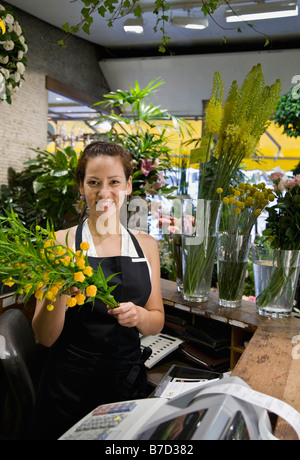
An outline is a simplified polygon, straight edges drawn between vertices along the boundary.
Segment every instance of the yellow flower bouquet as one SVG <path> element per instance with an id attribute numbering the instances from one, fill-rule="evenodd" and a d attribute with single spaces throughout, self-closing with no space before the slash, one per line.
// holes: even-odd
<path id="1" fill-rule="evenodd" d="M 218 233 L 218 280 L 219 304 L 223 306 L 232 307 L 240 306 L 242 298 L 250 245 L 250 236 L 252 229 L 256 222 L 258 217 L 268 204 L 275 199 L 272 189 L 267 188 L 265 183 L 255 184 L 248 184 L 240 183 L 238 187 L 228 186 L 229 195 L 222 199 L 223 204 L 222 223 L 223 231 Z M 222 188 L 218 188 L 217 193 L 221 196 L 223 192 Z"/>
<path id="2" fill-rule="evenodd" d="M 57 239 L 52 227 L 49 222 L 46 229 L 36 225 L 27 229 L 16 214 L 12 211 L 5 217 L 0 217 L 0 280 L 5 285 L 11 286 L 17 284 L 15 295 L 23 295 L 25 303 L 33 296 L 40 301 L 46 298 L 49 302 L 47 306 L 49 311 L 53 310 L 56 297 L 69 292 L 72 287 L 76 287 L 81 291 L 74 296 L 70 296 L 66 301 L 68 308 L 77 305 L 82 305 L 86 302 L 94 302 L 96 297 L 112 308 L 120 306 L 111 293 L 117 285 L 108 286 L 108 282 L 116 275 L 114 274 L 105 279 L 105 277 L 100 264 L 96 272 L 89 264 L 87 254 L 89 246 L 88 242 L 82 242 L 79 251 L 74 252 L 68 245 L 67 236 L 65 245 L 60 244 Z"/>

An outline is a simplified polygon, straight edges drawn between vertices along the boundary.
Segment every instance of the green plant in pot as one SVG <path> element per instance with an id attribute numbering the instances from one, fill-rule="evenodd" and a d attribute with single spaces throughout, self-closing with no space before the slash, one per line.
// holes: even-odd
<path id="1" fill-rule="evenodd" d="M 296 85 L 296 87 L 292 88 L 285 94 L 280 97 L 279 101 L 274 117 L 274 122 L 280 127 L 284 127 L 283 133 L 290 137 L 297 138 L 300 134 L 300 102 L 299 85 Z"/>
<path id="2" fill-rule="evenodd" d="M 45 151 L 34 150 L 37 154 L 35 158 L 29 160 L 24 163 L 25 168 L 19 173 L 17 173 L 11 169 L 9 172 L 9 177 L 8 186 L 2 184 L 1 189 L 0 209 L 9 211 L 12 209 L 16 212 L 24 224 L 28 227 L 35 221 L 42 225 L 49 219 L 53 224 L 55 229 L 71 226 L 75 221 L 78 222 L 78 212 L 75 207 L 79 199 L 79 195 L 74 178 L 76 168 L 78 160 L 76 152 L 69 147 L 53 153 Z"/>
<path id="3" fill-rule="evenodd" d="M 143 198 L 148 196 L 159 195 L 170 196 L 177 188 L 165 184 L 164 171 L 172 169 L 172 161 L 171 157 L 174 153 L 168 145 L 169 141 L 174 134 L 181 136 L 184 130 L 189 133 L 189 126 L 187 122 L 180 118 L 173 116 L 166 110 L 154 105 L 150 102 L 146 103 L 145 99 L 150 99 L 163 83 L 160 79 L 150 81 L 146 88 L 141 88 L 138 82 L 127 90 L 120 90 L 104 95 L 104 100 L 96 104 L 106 110 L 110 110 L 110 114 L 101 114 L 99 123 L 108 120 L 111 124 L 111 129 L 107 134 L 111 141 L 121 143 L 132 155 L 134 168 L 133 181 L 133 194 Z"/>

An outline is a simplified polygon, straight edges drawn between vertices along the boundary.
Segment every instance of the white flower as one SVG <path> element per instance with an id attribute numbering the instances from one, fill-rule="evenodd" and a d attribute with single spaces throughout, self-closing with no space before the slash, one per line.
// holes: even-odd
<path id="1" fill-rule="evenodd" d="M 11 33 L 13 30 L 14 29 L 13 24 L 7 24 L 6 28 L 9 33 Z"/>
<path id="2" fill-rule="evenodd" d="M 3 45 L 3 47 L 6 51 L 10 51 L 13 50 L 14 46 L 14 42 L 12 40 L 8 40 L 10 41 L 6 41 Z"/>
<path id="3" fill-rule="evenodd" d="M 1 67 L 0 66 L 0 71 L 4 76 L 6 80 L 10 78 L 10 73 L 8 69 Z"/>
<path id="4" fill-rule="evenodd" d="M 8 103 L 11 103 L 11 94 L 17 92 L 21 85 L 26 64 L 22 62 L 24 54 L 28 51 L 28 47 L 22 34 L 22 29 L 13 12 L 11 13 L 2 5 L 0 4 L 1 17 L 6 27 L 7 34 L 3 36 L 0 34 L 1 41 L 0 42 L 0 101 L 7 100 Z M 20 44 L 22 48 L 20 51 Z"/>
<path id="5" fill-rule="evenodd" d="M 15 33 L 19 36 L 21 35 L 22 31 L 22 30 L 18 22 L 15 22 L 13 29 Z"/>
<path id="6" fill-rule="evenodd" d="M 0 56 L 0 64 L 7 64 L 9 60 L 9 57 L 7 56 L 4 57 Z"/>
<path id="7" fill-rule="evenodd" d="M 14 22 L 14 18 L 11 14 L 7 14 L 4 20 L 6 24 L 13 24 Z"/>
<path id="8" fill-rule="evenodd" d="M 21 62 L 17 62 L 17 70 L 22 76 L 25 71 L 25 67 L 23 63 Z"/>
<path id="9" fill-rule="evenodd" d="M 21 77 L 19 72 L 15 72 L 15 73 L 11 75 L 14 79 L 16 81 L 14 82 L 18 82 L 20 81 L 20 77 Z"/>

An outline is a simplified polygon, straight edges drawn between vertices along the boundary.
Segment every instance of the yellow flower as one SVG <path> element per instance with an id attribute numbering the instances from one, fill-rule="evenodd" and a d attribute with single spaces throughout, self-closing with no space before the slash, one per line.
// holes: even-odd
<path id="1" fill-rule="evenodd" d="M 55 286 L 52 286 L 50 290 L 53 294 L 54 295 L 56 295 L 59 289 L 58 287 L 54 285 Z"/>
<path id="2" fill-rule="evenodd" d="M 85 267 L 85 270 L 84 268 L 83 273 L 89 277 L 92 276 L 93 271 L 92 267 L 88 266 L 89 267 Z"/>
<path id="3" fill-rule="evenodd" d="M 43 276 L 43 279 L 46 284 L 49 282 L 49 277 L 47 273 L 46 272 Z"/>
<path id="4" fill-rule="evenodd" d="M 228 197 L 224 197 L 223 200 L 223 204 L 227 205 L 228 203 L 229 205 L 229 198 Z"/>
<path id="5" fill-rule="evenodd" d="M 35 294 L 35 298 L 41 301 L 43 297 L 43 291 L 39 289 L 35 292 L 34 296 Z"/>
<path id="6" fill-rule="evenodd" d="M 85 260 L 79 257 L 76 257 L 76 262 L 77 266 L 81 269 L 85 268 Z"/>
<path id="7" fill-rule="evenodd" d="M 272 193 L 268 195 L 268 200 L 271 202 L 273 202 L 275 198 L 274 193 L 273 195 Z"/>
<path id="8" fill-rule="evenodd" d="M 234 211 L 235 214 L 237 215 L 241 213 L 241 209 L 239 208 L 235 208 Z"/>
<path id="9" fill-rule="evenodd" d="M 74 275 L 74 281 L 79 282 L 83 282 L 85 279 L 85 277 L 82 271 L 78 271 L 80 272 L 75 272 Z"/>
<path id="10" fill-rule="evenodd" d="M 46 293 L 45 296 L 47 299 L 51 301 L 52 300 L 54 300 L 55 296 L 55 295 L 50 288 Z"/>
<path id="11" fill-rule="evenodd" d="M 85 295 L 84 295 L 80 293 L 76 295 L 75 298 L 78 305 L 83 305 L 85 301 L 86 298 Z"/>
<path id="12" fill-rule="evenodd" d="M 256 209 L 254 212 L 255 216 L 257 217 L 261 214 L 261 210 L 260 209 Z"/>
<path id="13" fill-rule="evenodd" d="M 86 291 L 86 295 L 90 296 L 91 297 L 95 297 L 95 296 L 97 292 L 97 287 L 95 285 L 91 285 L 87 287 Z"/>
<path id="14" fill-rule="evenodd" d="M 223 192 L 223 190 L 220 186 L 218 189 L 217 187 L 216 193 L 218 194 L 222 194 Z"/>
<path id="15" fill-rule="evenodd" d="M 4 285 L 6 285 L 10 287 L 15 284 L 12 280 L 12 277 L 10 277 L 10 278 L 4 281 Z"/>
<path id="16" fill-rule="evenodd" d="M 47 310 L 51 312 L 52 310 L 53 312 L 54 306 L 53 304 L 48 304 L 46 308 L 47 308 Z"/>
<path id="17" fill-rule="evenodd" d="M 63 265 L 67 267 L 67 265 L 68 267 L 71 261 L 71 258 L 68 256 L 64 256 L 66 257 L 63 257 L 62 261 Z"/>
<path id="18" fill-rule="evenodd" d="M 66 251 L 62 246 L 58 245 L 55 249 L 55 253 L 58 255 L 62 255 L 65 254 Z"/>
<path id="19" fill-rule="evenodd" d="M 89 243 L 87 242 L 83 242 L 80 244 L 80 248 L 85 251 L 87 251 L 89 248 Z"/>
<path id="20" fill-rule="evenodd" d="M 31 284 L 27 284 L 24 286 L 24 290 L 26 294 L 32 289 L 32 285 Z"/>
<path id="21" fill-rule="evenodd" d="M 69 297 L 66 302 L 66 305 L 69 307 L 74 307 L 77 303 L 77 302 L 75 298 L 76 297 Z"/>

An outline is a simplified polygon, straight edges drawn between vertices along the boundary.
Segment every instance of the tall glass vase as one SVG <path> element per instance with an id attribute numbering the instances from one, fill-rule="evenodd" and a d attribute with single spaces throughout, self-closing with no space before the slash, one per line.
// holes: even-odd
<path id="1" fill-rule="evenodd" d="M 183 296 L 185 300 L 200 302 L 208 301 L 211 285 L 213 268 L 215 263 L 215 257 L 217 238 L 216 234 L 219 226 L 221 211 L 221 201 L 200 199 L 196 200 L 191 199 L 184 201 L 183 208 L 183 223 L 182 246 L 183 253 L 182 256 L 183 268 Z"/>
<path id="2" fill-rule="evenodd" d="M 180 234 L 174 234 L 173 237 L 173 253 L 175 269 L 176 279 L 177 288 L 178 292 L 182 292 L 183 290 L 183 281 L 182 260 L 182 235 Z"/>
<path id="3" fill-rule="evenodd" d="M 220 232 L 218 235 L 218 260 L 217 267 L 218 285 L 219 305 L 224 307 L 235 308 L 241 306 L 245 279 L 248 262 L 250 243 L 250 235 L 248 234 L 241 235 L 236 233 L 232 234 L 225 232 Z"/>
<path id="4" fill-rule="evenodd" d="M 300 250 L 275 250 L 258 246 L 252 246 L 252 256 L 254 275 L 256 302 L 257 308 L 260 315 L 276 318 L 285 317 L 290 317 L 292 310 L 299 276 L 300 266 Z"/>

